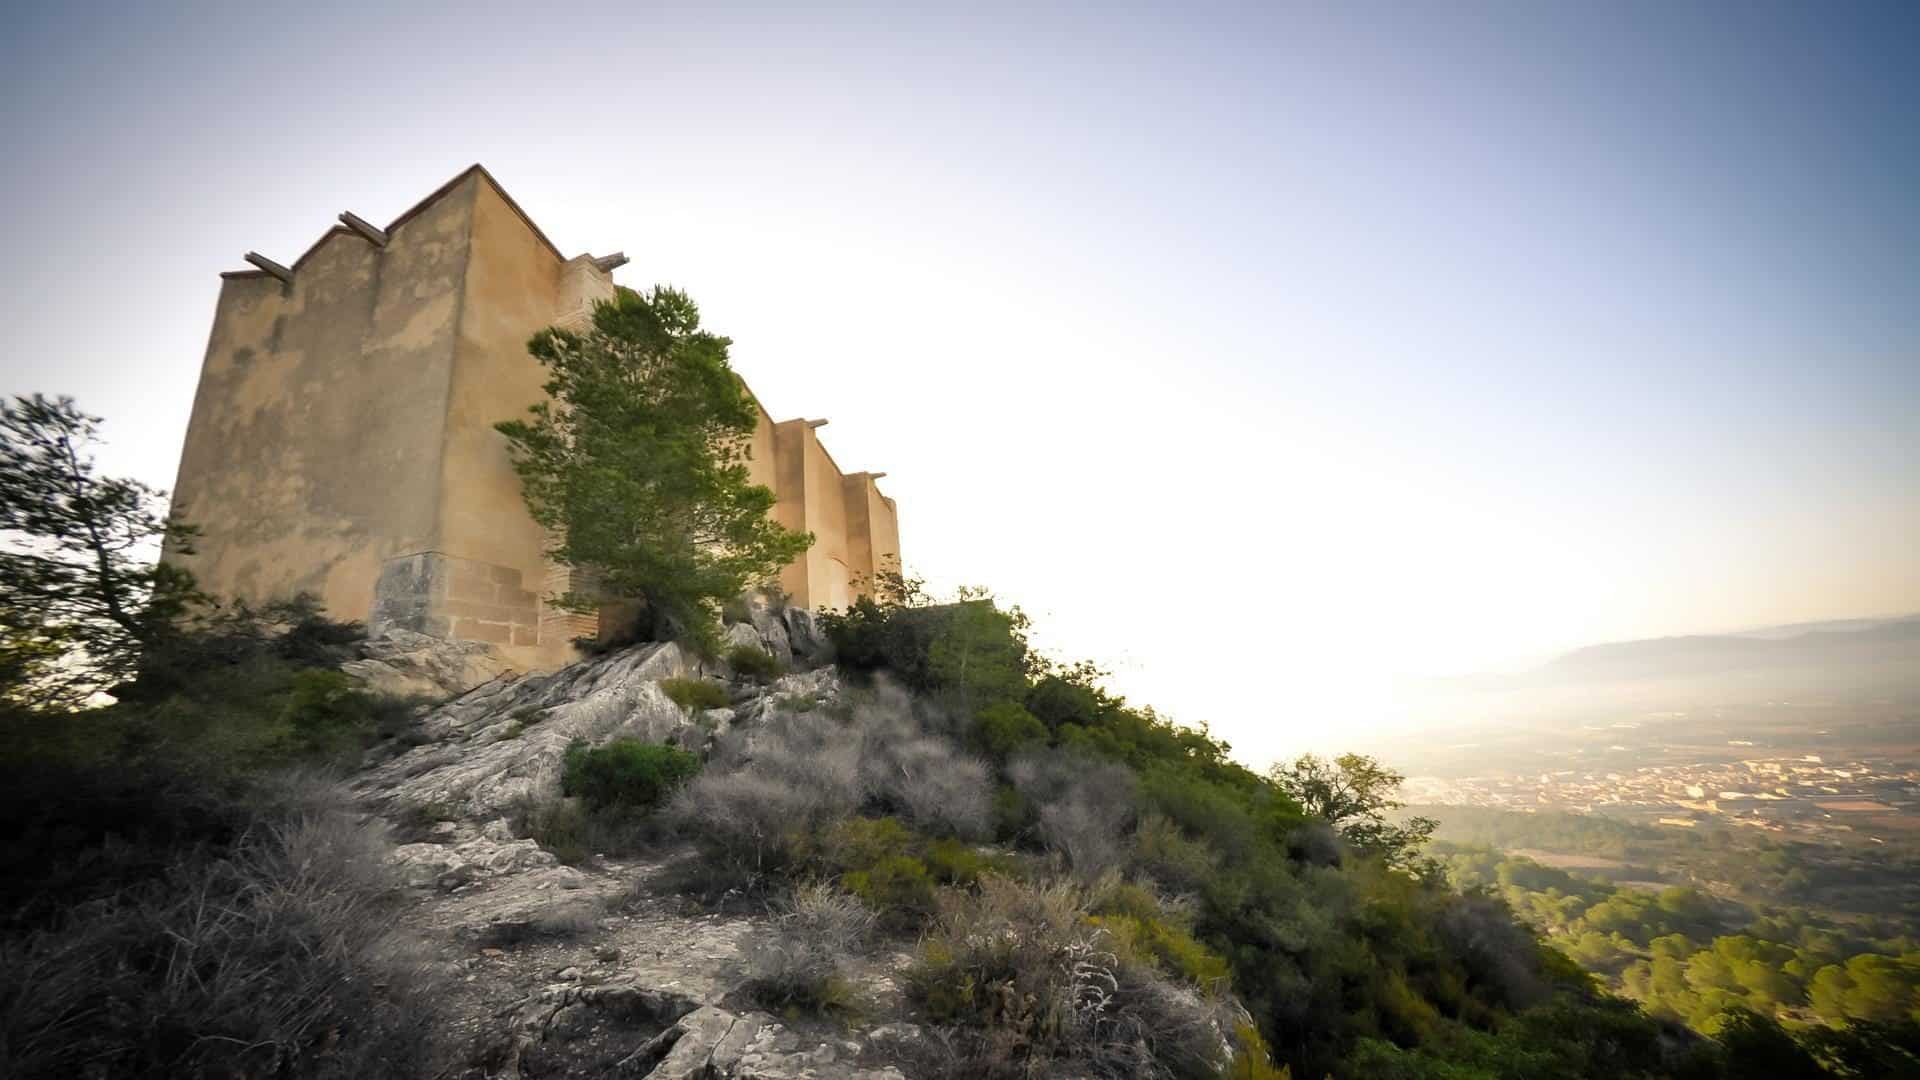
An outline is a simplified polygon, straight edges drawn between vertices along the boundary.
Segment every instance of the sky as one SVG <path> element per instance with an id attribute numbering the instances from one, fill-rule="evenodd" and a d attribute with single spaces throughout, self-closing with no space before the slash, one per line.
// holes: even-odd
<path id="1" fill-rule="evenodd" d="M 1908 4 L 1527 3 L 1503 4 L 680 6 L 64 4 L 14 7 L 0 39 L 0 393 L 67 393 L 108 420 L 104 467 L 171 487 L 220 279 L 250 249 L 290 263 L 346 209 L 382 225 L 472 162 L 483 162 L 564 251 L 629 254 L 618 281 L 685 287 L 774 417 L 826 417 L 825 440 L 843 469 L 887 471 L 908 566 L 939 588 L 983 584 L 1030 612 L 1043 650 L 1106 665 L 1117 690 L 1227 739 L 1250 763 L 1414 726 L 1390 689 L 1410 677 L 1514 668 L 1596 641 L 1920 611 L 1920 65 L 1920 9 Z"/>

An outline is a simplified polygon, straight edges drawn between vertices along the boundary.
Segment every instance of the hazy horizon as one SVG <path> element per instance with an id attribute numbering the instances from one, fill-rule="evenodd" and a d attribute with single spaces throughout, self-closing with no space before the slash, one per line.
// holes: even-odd
<path id="1" fill-rule="evenodd" d="M 842 467 L 887 471 L 909 567 L 941 587 L 980 582 L 1030 611 L 1043 649 L 1113 667 L 1116 688 L 1185 722 L 1206 722 L 1254 763 L 1355 731 L 1377 736 L 1411 722 L 1389 692 L 1397 679 L 1498 669 L 1600 642 L 1920 612 L 1920 126 L 1920 12 L 1906 5 L 1646 4 L 1586 8 L 1526 4 L 1029 11 L 1021 8 L 647 11 L 576 4 L 552 19 L 507 7 L 152 7 L 23 9 L 0 48 L 9 155 L 0 164 L 5 393 L 66 393 L 108 420 L 106 468 L 170 488 L 220 279 L 249 248 L 290 263 L 346 209 L 382 225 L 470 163 L 482 162 L 566 253 L 627 251 L 621 283 L 686 287 L 775 418 L 817 416 Z"/>

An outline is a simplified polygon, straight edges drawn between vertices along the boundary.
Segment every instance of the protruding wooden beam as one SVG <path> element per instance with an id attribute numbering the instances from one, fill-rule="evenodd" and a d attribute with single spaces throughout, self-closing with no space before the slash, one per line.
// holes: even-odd
<path id="1" fill-rule="evenodd" d="M 884 471 L 876 471 L 867 473 L 869 479 L 878 481 L 878 479 L 886 477 L 888 473 Z"/>
<path id="2" fill-rule="evenodd" d="M 362 236 L 377 247 L 384 248 L 388 241 L 388 234 L 351 212 L 342 212 L 338 219 L 350 229 Z"/>
<path id="3" fill-rule="evenodd" d="M 825 419 L 806 420 L 806 427 L 809 429 L 816 429 L 828 425 L 829 421 Z"/>
<path id="4" fill-rule="evenodd" d="M 250 251 L 243 257 L 248 263 L 290 285 L 292 281 L 293 273 L 289 268 L 271 260 L 256 252 Z"/>
<path id="5" fill-rule="evenodd" d="M 615 269 L 627 264 L 631 260 L 622 252 L 617 252 L 612 254 L 592 259 L 593 265 L 604 273 L 610 273 Z"/>

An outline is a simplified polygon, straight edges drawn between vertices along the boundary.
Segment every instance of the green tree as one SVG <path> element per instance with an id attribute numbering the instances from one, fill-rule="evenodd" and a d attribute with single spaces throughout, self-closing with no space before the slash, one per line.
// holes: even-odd
<path id="1" fill-rule="evenodd" d="M 572 591 L 557 600 L 573 610 L 591 610 L 607 597 L 643 599 L 657 636 L 670 629 L 706 642 L 714 634 L 716 606 L 777 573 L 812 544 L 812 534 L 785 529 L 767 515 L 775 500 L 770 488 L 750 482 L 748 444 L 757 422 L 757 408 L 728 363 L 729 339 L 701 330 L 696 305 L 679 290 L 661 286 L 644 295 L 622 287 L 613 300 L 596 303 L 590 328 L 583 332 L 549 327 L 533 337 L 528 350 L 548 371 L 547 400 L 529 408 L 530 418 L 495 425 L 508 439 L 532 518 L 557 536 L 551 556 L 584 572 L 593 589 Z"/>
<path id="2" fill-rule="evenodd" d="M 1363 851 L 1380 856 L 1392 865 L 1408 866 L 1438 825 L 1430 818 L 1414 817 L 1398 823 L 1390 821 L 1387 814 L 1404 806 L 1393 796 L 1406 777 L 1363 755 L 1348 753 L 1330 761 L 1313 754 L 1304 754 L 1290 764 L 1276 764 L 1269 770 L 1270 781 L 1298 803 L 1304 811 L 1331 824 L 1347 842 Z"/>
<path id="3" fill-rule="evenodd" d="M 1033 662 L 1025 636 L 1030 621 L 1017 606 L 1002 611 L 986 591 L 963 587 L 938 634 L 931 641 L 926 662 L 931 675 L 956 696 L 964 713 L 983 705 L 1024 697 Z"/>
<path id="4" fill-rule="evenodd" d="M 99 476 L 92 455 L 99 440 L 100 419 L 81 412 L 71 398 L 35 395 L 0 404 L 0 696 L 13 704 L 40 707 L 71 706 L 134 675 L 144 652 L 171 629 L 198 595 L 187 573 L 156 560 L 163 542 L 188 551 L 193 529 L 165 518 L 162 493 L 134 480 Z"/>

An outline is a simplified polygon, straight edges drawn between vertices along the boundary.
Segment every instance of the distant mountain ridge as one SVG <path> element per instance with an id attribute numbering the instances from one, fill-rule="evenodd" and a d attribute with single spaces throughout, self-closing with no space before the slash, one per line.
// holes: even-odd
<path id="1" fill-rule="evenodd" d="M 1920 614 L 1893 617 L 1804 623 L 1717 634 L 1685 635 L 1602 643 L 1574 649 L 1527 670 L 1503 673 L 1484 673 L 1432 680 L 1428 688 L 1444 694 L 1552 693 L 1563 703 L 1597 704 L 1618 693 L 1644 703 L 1665 698 L 1675 701 L 1731 697 L 1737 701 L 1808 695 L 1849 697 L 1920 694 Z"/>
<path id="2" fill-rule="evenodd" d="M 1881 620 L 1851 620 L 1831 625 L 1851 628 L 1811 629 L 1785 636 L 1770 636 L 1786 627 L 1741 634 L 1691 635 L 1615 642 L 1583 647 L 1558 657 L 1528 675 L 1556 681 L 1571 679 L 1580 681 L 1672 678 L 1762 668 L 1796 668 L 1879 663 L 1910 657 L 1920 663 L 1920 614 Z"/>

